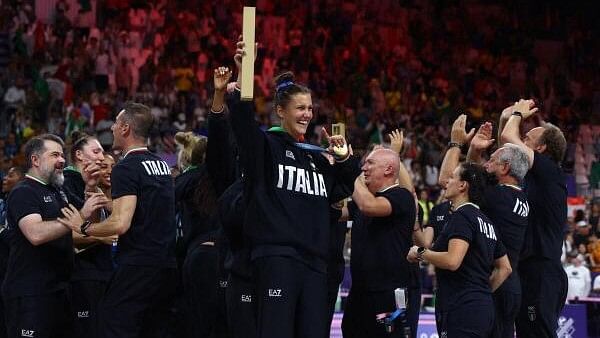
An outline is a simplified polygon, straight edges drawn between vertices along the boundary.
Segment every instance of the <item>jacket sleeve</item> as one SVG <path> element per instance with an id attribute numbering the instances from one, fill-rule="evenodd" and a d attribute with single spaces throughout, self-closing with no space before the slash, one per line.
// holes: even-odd
<path id="1" fill-rule="evenodd" d="M 354 188 L 354 183 L 356 179 L 360 174 L 359 160 L 356 156 L 352 156 L 343 162 L 334 164 L 332 173 L 335 181 L 330 195 L 330 199 L 332 203 L 339 201 L 352 195 Z"/>
<path id="2" fill-rule="evenodd" d="M 240 151 L 240 163 L 248 180 L 253 181 L 262 173 L 265 159 L 265 149 L 267 142 L 267 136 L 265 132 L 261 130 L 254 117 L 254 109 L 252 101 L 240 101 L 240 91 L 236 90 L 228 96 L 228 104 L 231 114 L 231 120 L 232 130 L 237 144 Z"/>
<path id="3" fill-rule="evenodd" d="M 208 120 L 208 140 L 206 162 L 208 172 L 218 197 L 232 184 L 235 179 L 235 146 L 232 144 L 230 132 L 231 128 L 226 117 L 227 110 L 219 114 L 209 113 Z"/>

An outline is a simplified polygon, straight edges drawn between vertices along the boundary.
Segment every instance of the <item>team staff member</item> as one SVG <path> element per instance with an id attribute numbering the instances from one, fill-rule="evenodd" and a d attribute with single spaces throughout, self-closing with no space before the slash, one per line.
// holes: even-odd
<path id="1" fill-rule="evenodd" d="M 368 155 L 362 168 L 363 174 L 355 182 L 353 200 L 348 206 L 349 217 L 353 220 L 352 235 L 352 248 L 351 263 L 352 283 L 342 324 L 344 337 L 404 337 L 404 331 L 399 317 L 395 322 L 395 328 L 391 335 L 386 333 L 385 326 L 377 322 L 376 317 L 383 314 L 392 314 L 396 309 L 394 293 L 395 288 L 408 289 L 410 276 L 409 262 L 405 258 L 412 244 L 412 235 L 416 214 L 415 200 L 412 193 L 407 189 L 399 187 L 397 181 L 400 162 L 397 153 L 388 149 L 376 149 Z M 418 306 L 407 311 L 419 311 Z"/>
<path id="2" fill-rule="evenodd" d="M 450 338 L 477 337 L 489 337 L 494 318 L 494 305 L 491 292 L 498 288 L 511 272 L 510 264 L 502 244 L 498 241 L 495 229 L 491 222 L 480 210 L 478 204 L 482 204 L 486 177 L 484 169 L 480 166 L 468 163 L 464 163 L 455 169 L 446 186 L 446 196 L 453 206 L 453 213 L 446 228 L 442 232 L 431 250 L 423 247 L 412 247 L 408 255 L 409 260 L 426 260 L 437 268 L 438 287 L 435 307 L 440 307 L 436 319 L 440 335 Z"/>
<path id="3" fill-rule="evenodd" d="M 0 199 L 0 280 L 4 280 L 8 261 L 9 251 L 9 240 L 10 242 L 9 231 L 5 228 L 7 227 L 6 220 L 6 212 L 7 205 L 4 199 Z M 6 198 L 8 194 L 17 183 L 24 179 L 25 171 L 19 167 L 11 167 L 2 180 L 2 193 Z M 4 307 L 2 298 L 0 296 L 0 338 L 7 337 Z"/>
<path id="4" fill-rule="evenodd" d="M 487 203 L 483 211 L 492 221 L 506 249 L 513 271 L 509 277 L 494 294 L 494 300 L 496 307 L 496 313 L 493 337 L 513 338 L 515 334 L 514 325 L 520 306 L 522 294 L 518 271 L 518 265 L 528 223 L 529 207 L 526 194 L 520 186 L 527 172 L 529 164 L 526 153 L 517 146 L 512 144 L 504 144 L 504 146 L 492 153 L 489 160 L 485 162 L 484 167 L 495 183 L 486 188 L 486 199 L 493 202 Z M 475 162 L 481 161 L 482 153 L 493 144 L 492 133 L 492 126 L 490 122 L 483 124 L 471 142 L 468 154 L 468 159 Z"/>
<path id="5" fill-rule="evenodd" d="M 104 338 L 125 337 L 162 337 L 166 335 L 164 324 L 169 316 L 167 310 L 173 297 L 176 278 L 176 263 L 174 251 L 176 231 L 174 210 L 175 206 L 173 182 L 169 166 L 157 156 L 149 152 L 145 145 L 153 122 L 153 118 L 148 107 L 137 103 L 127 103 L 124 108 L 118 115 L 112 127 L 114 139 L 113 148 L 124 151 L 124 158 L 113 168 L 112 179 L 112 214 L 102 223 L 84 223 L 74 208 L 62 208 L 64 217 L 58 220 L 83 235 L 103 237 L 119 234 L 119 248 L 116 258 L 118 266 L 113 274 L 99 308 L 99 328 Z"/>
<path id="6" fill-rule="evenodd" d="M 71 285 L 72 303 L 74 318 L 74 335 L 96 337 L 97 331 L 95 324 L 97 320 L 97 310 L 98 304 L 103 295 L 113 270 L 111 254 L 112 242 L 114 238 L 84 237 L 78 233 L 74 232 L 73 237 L 74 244 L 76 248 L 75 262 Z M 71 134 L 72 144 L 70 152 L 70 165 L 64 169 L 65 180 L 63 188 L 71 204 L 77 208 L 81 208 L 86 200 L 86 193 L 98 192 L 98 184 L 100 179 L 102 162 L 105 158 L 102 146 L 96 138 L 76 131 Z"/>
<path id="7" fill-rule="evenodd" d="M 73 265 L 73 250 L 71 230 L 56 220 L 61 214 L 61 209 L 67 205 L 67 198 L 61 188 L 64 181 L 63 170 L 64 164 L 63 141 L 55 135 L 45 134 L 32 138 L 25 146 L 25 154 L 27 170 L 26 178 L 14 187 L 8 198 L 8 227 L 11 232 L 10 241 L 10 252 L 7 270 L 2 289 L 6 309 L 7 329 L 9 337 L 71 337 L 71 328 L 70 303 L 68 299 L 68 286 Z M 89 198 L 81 211 L 73 208 L 74 212 L 88 218 L 94 210 L 102 206 L 107 201 L 98 194 Z"/>
<path id="8" fill-rule="evenodd" d="M 517 145 L 526 153 L 529 160 L 529 170 L 525 178 L 524 185 L 529 205 L 528 228 L 523 256 L 519 265 L 519 270 L 523 295 L 520 311 L 516 323 L 517 335 L 525 337 L 556 337 L 558 318 L 565 303 L 567 293 L 568 281 L 560 259 L 562 252 L 563 232 L 567 217 L 567 193 L 565 176 L 560 166 L 566 150 L 566 140 L 560 129 L 550 123 L 531 129 L 521 141 L 519 128 L 522 120 L 528 118 L 538 110 L 532 100 L 520 100 L 514 105 L 504 110 L 501 117 L 501 126 L 507 124 L 504 128 L 500 127 L 500 138 L 502 142 L 507 142 Z"/>
<path id="9" fill-rule="evenodd" d="M 486 203 L 482 209 L 485 215 L 489 217 L 497 232 L 497 236 L 504 244 L 513 271 L 509 277 L 494 294 L 494 301 L 496 308 L 495 324 L 492 337 L 514 337 L 514 322 L 520 307 L 521 290 L 517 268 L 527 226 L 527 217 L 529 209 L 524 191 L 519 187 L 528 169 L 528 162 L 527 155 L 517 146 L 510 144 L 506 144 L 491 154 L 489 161 L 485 162 L 484 167 L 489 176 L 485 191 Z M 455 146 L 448 150 L 441 173 L 448 172 L 453 166 L 458 164 L 460 153 L 459 146 L 467 142 L 467 134 L 463 131 L 467 116 L 461 115 L 453 125 L 451 135 L 451 143 Z M 493 144 L 491 123 L 485 122 L 479 129 L 470 142 L 467 160 L 475 162 L 482 162 L 482 153 Z M 445 177 L 441 175 L 440 180 L 445 181 Z"/>
<path id="10" fill-rule="evenodd" d="M 244 224 L 244 232 L 250 240 L 256 283 L 258 303 L 257 325 L 259 337 L 321 337 L 327 328 L 327 285 L 326 262 L 329 246 L 330 214 L 330 204 L 350 195 L 357 168 L 350 158 L 348 148 L 342 136 L 328 137 L 330 145 L 346 150 L 333 166 L 320 152 L 305 149 L 308 145 L 301 143 L 312 118 L 312 101 L 310 91 L 307 87 L 294 82 L 293 73 L 284 73 L 277 77 L 274 108 L 281 121 L 281 127 L 265 132 L 260 129 L 254 118 L 252 102 L 240 100 L 240 93 L 237 89 L 229 105 L 233 130 L 240 152 L 248 199 L 247 211 Z M 235 60 L 238 65 L 244 51 L 244 43 L 239 41 Z"/>

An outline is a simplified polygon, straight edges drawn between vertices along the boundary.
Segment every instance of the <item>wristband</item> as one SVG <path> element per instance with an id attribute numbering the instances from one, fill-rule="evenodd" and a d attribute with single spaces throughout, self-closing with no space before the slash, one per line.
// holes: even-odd
<path id="1" fill-rule="evenodd" d="M 523 116 L 521 112 L 516 111 L 511 114 L 513 116 L 517 116 L 523 118 Z"/>
<path id="2" fill-rule="evenodd" d="M 92 222 L 88 220 L 89 221 L 85 221 L 80 227 L 80 230 L 81 234 L 85 237 L 89 237 L 89 235 L 86 231 L 89 226 L 90 226 Z"/>
<path id="3" fill-rule="evenodd" d="M 450 148 L 454 147 L 461 148 L 462 146 L 462 144 L 456 142 L 452 142 L 452 141 L 448 143 L 448 147 Z"/>

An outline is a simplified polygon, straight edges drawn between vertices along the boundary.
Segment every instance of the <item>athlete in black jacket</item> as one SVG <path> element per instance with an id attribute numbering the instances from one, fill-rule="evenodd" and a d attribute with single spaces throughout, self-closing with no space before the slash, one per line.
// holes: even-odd
<path id="1" fill-rule="evenodd" d="M 84 237 L 77 233 L 73 233 L 73 240 L 76 251 L 74 268 L 71 283 L 71 290 L 74 320 L 74 336 L 97 337 L 96 323 L 97 319 L 97 309 L 113 271 L 113 264 L 111 254 L 112 243 L 118 236 L 106 237 Z M 72 143 L 70 151 L 70 165 L 64 169 L 64 180 L 63 188 L 71 204 L 78 208 L 82 207 L 86 199 L 86 193 L 101 191 L 98 187 L 101 172 L 101 163 L 104 159 L 103 148 L 95 137 L 74 131 L 71 135 Z M 108 209 L 101 209 L 100 214 L 96 216 L 96 220 L 108 217 Z"/>
<path id="2" fill-rule="evenodd" d="M 307 150 L 305 144 L 300 143 L 312 118 L 312 101 L 309 89 L 294 82 L 292 73 L 285 73 L 278 77 L 274 104 L 277 114 L 281 119 L 281 127 L 265 132 L 260 129 L 254 118 L 252 102 L 240 100 L 240 92 L 236 90 L 229 105 L 232 115 L 232 126 L 240 151 L 241 160 L 245 171 L 248 196 L 248 207 L 244 223 L 244 231 L 251 244 L 251 257 L 255 272 L 258 303 L 257 325 L 258 337 L 321 337 L 326 328 L 327 310 L 327 280 L 326 267 L 329 245 L 330 215 L 330 204 L 350 195 L 357 172 L 355 163 L 350 159 L 345 140 L 340 136 L 329 137 L 330 144 L 339 148 L 346 147 L 346 154 L 332 165 L 322 152 Z M 238 42 L 235 61 L 240 61 L 244 50 L 244 42 Z"/>

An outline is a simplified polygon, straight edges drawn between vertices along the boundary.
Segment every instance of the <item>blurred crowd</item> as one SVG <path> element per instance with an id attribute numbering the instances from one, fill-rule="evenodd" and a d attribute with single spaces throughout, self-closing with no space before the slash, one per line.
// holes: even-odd
<path id="1" fill-rule="evenodd" d="M 355 149 L 368 149 L 372 144 L 385 143 L 388 132 L 399 127 L 407 130 L 404 160 L 425 204 L 437 199 L 439 168 L 449 136 L 449 124 L 464 111 L 473 127 L 486 120 L 496 123 L 502 108 L 521 97 L 534 97 L 541 109 L 538 120 L 550 121 L 564 131 L 570 146 L 563 165 L 567 173 L 575 176 L 580 125 L 600 124 L 600 45 L 594 42 L 599 30 L 591 2 L 574 4 L 509 1 L 425 1 L 257 0 L 257 25 L 258 57 L 255 70 L 257 119 L 266 128 L 279 123 L 272 111 L 272 77 L 281 71 L 291 70 L 312 89 L 316 108 L 309 141 L 320 144 L 320 126 L 345 122 L 348 138 Z M 105 147 L 112 145 L 111 122 L 128 99 L 150 105 L 157 122 L 151 140 L 152 148 L 174 166 L 177 148 L 173 136 L 178 130 L 206 134 L 206 115 L 211 105 L 212 69 L 222 65 L 233 65 L 234 42 L 240 34 L 242 1 L 90 0 L 0 0 L 0 178 L 11 167 L 25 164 L 21 146 L 33 135 L 49 132 L 67 139 L 73 129 L 95 134 Z M 600 205 L 593 197 L 597 182 L 591 169 L 600 159 L 600 135 L 591 132 L 591 158 L 582 175 L 590 178 L 585 194 L 586 209 L 569 219 L 564 263 L 572 259 L 600 273 Z"/>

